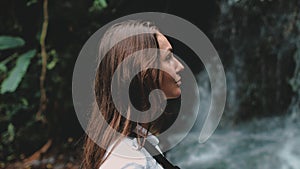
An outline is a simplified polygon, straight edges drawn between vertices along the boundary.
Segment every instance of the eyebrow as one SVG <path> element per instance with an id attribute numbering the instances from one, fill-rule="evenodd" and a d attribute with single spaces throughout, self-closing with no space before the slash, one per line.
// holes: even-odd
<path id="1" fill-rule="evenodd" d="M 164 56 L 166 56 L 170 54 L 171 53 L 173 53 L 173 48 L 167 48 L 169 49 L 164 49 L 169 52 L 167 55 Z"/>
<path id="2" fill-rule="evenodd" d="M 168 48 L 167 50 L 168 52 L 165 56 L 165 57 L 171 54 L 173 54 L 173 48 Z"/>
<path id="3" fill-rule="evenodd" d="M 173 48 L 169 48 L 167 49 L 168 51 L 173 53 Z"/>

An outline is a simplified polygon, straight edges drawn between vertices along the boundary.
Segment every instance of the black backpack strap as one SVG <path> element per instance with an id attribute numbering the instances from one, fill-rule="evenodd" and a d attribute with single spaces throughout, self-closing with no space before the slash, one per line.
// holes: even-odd
<path id="1" fill-rule="evenodd" d="M 146 139 L 145 142 L 144 146 L 145 148 L 161 166 L 165 169 L 180 169 L 180 168 L 171 164 L 157 149 Z M 157 154 L 158 155 L 153 155 L 153 154 Z"/>

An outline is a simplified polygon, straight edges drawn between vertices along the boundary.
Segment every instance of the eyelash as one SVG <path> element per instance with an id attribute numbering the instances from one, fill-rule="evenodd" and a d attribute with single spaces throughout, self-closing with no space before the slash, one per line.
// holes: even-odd
<path id="1" fill-rule="evenodd" d="M 170 54 L 167 55 L 166 60 L 170 60 L 172 57 L 173 56 L 171 52 Z"/>

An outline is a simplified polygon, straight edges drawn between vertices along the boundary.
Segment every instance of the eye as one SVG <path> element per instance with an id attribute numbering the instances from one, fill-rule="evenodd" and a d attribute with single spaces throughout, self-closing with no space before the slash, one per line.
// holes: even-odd
<path id="1" fill-rule="evenodd" d="M 166 56 L 166 60 L 170 60 L 173 56 L 173 53 L 171 52 Z"/>

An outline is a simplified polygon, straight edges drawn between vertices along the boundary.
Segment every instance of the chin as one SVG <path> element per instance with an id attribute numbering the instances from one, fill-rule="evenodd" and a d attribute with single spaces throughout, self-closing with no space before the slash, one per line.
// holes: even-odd
<path id="1" fill-rule="evenodd" d="M 171 93 L 167 96 L 167 99 L 175 99 L 180 97 L 181 95 L 181 89 L 180 88 L 176 90 Z"/>

